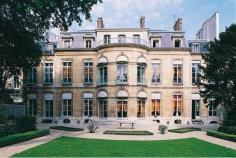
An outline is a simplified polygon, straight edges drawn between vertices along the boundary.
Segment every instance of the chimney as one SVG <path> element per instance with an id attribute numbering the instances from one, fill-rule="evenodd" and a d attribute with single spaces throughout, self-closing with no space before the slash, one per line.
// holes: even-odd
<path id="1" fill-rule="evenodd" d="M 145 17 L 143 15 L 140 19 L 140 28 L 145 28 Z"/>
<path id="2" fill-rule="evenodd" d="M 182 31 L 182 18 L 178 18 L 178 19 L 175 23 L 173 29 L 174 27 L 174 31 Z"/>
<path id="3" fill-rule="evenodd" d="M 97 28 L 99 29 L 104 28 L 103 20 L 102 17 L 99 17 L 97 20 Z"/>

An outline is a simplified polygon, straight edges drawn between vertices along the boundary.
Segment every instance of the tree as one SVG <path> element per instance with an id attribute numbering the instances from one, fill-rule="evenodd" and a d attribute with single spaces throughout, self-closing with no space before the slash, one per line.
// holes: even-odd
<path id="1" fill-rule="evenodd" d="M 204 102 L 211 106 L 215 107 L 219 105 L 223 106 L 227 113 L 227 119 L 236 120 L 236 114 L 235 116 L 236 108 L 236 24 L 232 24 L 230 27 L 226 28 L 225 32 L 220 33 L 219 40 L 216 39 L 208 44 L 208 53 L 202 54 L 203 58 L 205 61 L 205 66 L 201 67 L 202 73 L 201 80 L 203 81 L 198 85 L 202 88 L 201 93 L 204 98 Z"/>
<path id="2" fill-rule="evenodd" d="M 103 1 L 99 0 L 19 0 L 1 0 L 0 3 L 0 101 L 2 96 L 5 92 L 6 81 L 12 77 L 17 77 L 25 70 L 32 66 L 36 66 L 38 65 L 42 55 L 41 43 L 45 40 L 44 37 L 46 31 L 53 27 L 59 27 L 67 30 L 69 26 L 71 26 L 72 22 L 75 21 L 81 26 L 84 17 L 87 20 L 91 20 L 90 11 L 91 13 L 92 6 Z"/>

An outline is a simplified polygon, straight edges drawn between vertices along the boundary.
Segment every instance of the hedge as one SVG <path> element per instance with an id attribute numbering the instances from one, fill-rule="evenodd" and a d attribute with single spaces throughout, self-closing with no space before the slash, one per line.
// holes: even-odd
<path id="1" fill-rule="evenodd" d="M 219 132 L 221 132 L 229 134 L 235 134 L 236 136 L 236 126 L 220 126 L 218 129 Z"/>
<path id="2" fill-rule="evenodd" d="M 67 131 L 82 131 L 85 129 L 79 128 L 70 127 L 62 126 L 51 126 L 50 129 L 64 130 Z"/>
<path id="3" fill-rule="evenodd" d="M 236 142 L 236 135 L 224 133 L 216 131 L 207 131 L 207 135 L 219 138 L 231 141 Z"/>
<path id="4" fill-rule="evenodd" d="M 112 131 L 108 130 L 103 133 L 103 134 L 118 135 L 138 135 L 136 136 L 141 135 L 152 135 L 154 134 L 148 131 Z"/>
<path id="5" fill-rule="evenodd" d="M 201 129 L 199 128 L 191 127 L 188 127 L 184 128 L 172 129 L 168 130 L 169 132 L 180 133 L 185 133 L 195 131 L 201 131 Z"/>
<path id="6" fill-rule="evenodd" d="M 0 147 L 2 147 L 18 143 L 29 140 L 35 138 L 47 135 L 49 134 L 49 130 L 48 129 L 45 129 L 41 130 L 33 131 L 22 133 L 11 135 L 9 135 L 5 137 L 0 138 Z"/>

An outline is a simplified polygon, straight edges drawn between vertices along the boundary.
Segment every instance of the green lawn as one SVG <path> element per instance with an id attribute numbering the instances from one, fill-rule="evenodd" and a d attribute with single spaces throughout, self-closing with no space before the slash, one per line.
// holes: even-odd
<path id="1" fill-rule="evenodd" d="M 18 154 L 14 155 L 20 157 L 155 157 L 171 157 L 169 156 L 176 157 L 236 157 L 236 151 L 220 146 L 216 145 L 194 138 L 174 140 L 150 141 L 120 141 L 106 140 L 92 139 L 76 138 L 66 137 L 62 137 L 52 141 L 34 148 L 30 149 Z"/>

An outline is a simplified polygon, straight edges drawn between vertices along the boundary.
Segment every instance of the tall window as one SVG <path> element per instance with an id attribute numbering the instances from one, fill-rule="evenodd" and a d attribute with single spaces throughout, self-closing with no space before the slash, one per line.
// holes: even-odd
<path id="1" fill-rule="evenodd" d="M 159 48 L 160 46 L 160 40 L 153 40 L 152 45 L 154 48 Z"/>
<path id="2" fill-rule="evenodd" d="M 140 44 L 140 35 L 133 35 L 133 43 L 138 44 Z"/>
<path id="3" fill-rule="evenodd" d="M 15 89 L 20 89 L 20 87 L 21 85 L 18 77 L 14 77 L 13 81 L 14 85 L 13 84 L 14 88 Z"/>
<path id="4" fill-rule="evenodd" d="M 93 82 L 93 62 L 90 60 L 85 60 L 84 63 L 84 83 L 87 84 L 92 84 Z"/>
<path id="5" fill-rule="evenodd" d="M 152 83 L 156 84 L 154 83 L 160 83 L 160 63 L 152 63 Z"/>
<path id="6" fill-rule="evenodd" d="M 48 84 L 52 84 L 53 82 L 53 63 L 51 62 L 47 62 L 49 63 L 45 63 L 44 72 L 44 83 Z"/>
<path id="7" fill-rule="evenodd" d="M 124 35 L 119 35 L 118 38 L 118 42 L 121 43 L 126 43 L 126 36 Z"/>
<path id="8" fill-rule="evenodd" d="M 63 116 L 72 116 L 73 111 L 72 100 L 72 94 L 70 93 L 63 93 L 62 96 L 62 102 Z"/>
<path id="9" fill-rule="evenodd" d="M 200 80 L 200 68 L 199 70 L 200 63 L 192 63 L 192 82 L 193 84 L 197 84 Z"/>
<path id="10" fill-rule="evenodd" d="M 151 115 L 157 117 L 155 116 L 160 116 L 160 98 L 154 97 L 152 99 L 152 110 Z"/>
<path id="11" fill-rule="evenodd" d="M 209 106 L 208 108 L 209 112 L 209 116 L 216 116 L 217 114 L 217 108 L 213 106 Z"/>
<path id="12" fill-rule="evenodd" d="M 28 72 L 28 83 L 31 84 L 35 84 L 36 82 L 36 69 L 37 68 L 33 67 L 29 69 Z"/>
<path id="13" fill-rule="evenodd" d="M 109 44 L 111 41 L 110 35 L 104 35 L 104 44 Z"/>
<path id="14" fill-rule="evenodd" d="M 86 40 L 85 43 L 86 44 L 86 48 L 92 48 L 92 41 L 90 40 Z"/>
<path id="15" fill-rule="evenodd" d="M 142 117 L 140 118 L 145 117 L 145 99 L 138 99 L 137 104 L 137 117 Z"/>
<path id="16" fill-rule="evenodd" d="M 146 65 L 144 64 L 138 64 L 137 67 L 137 82 L 140 83 L 145 83 L 145 71 Z"/>
<path id="17" fill-rule="evenodd" d="M 99 76 L 99 84 L 106 84 L 107 82 L 108 77 L 107 72 L 107 65 L 105 64 L 100 64 L 98 67 L 99 74 L 98 78 Z"/>
<path id="18" fill-rule="evenodd" d="M 107 99 L 105 98 L 99 98 L 98 102 L 99 100 L 99 117 L 103 118 L 106 117 L 107 117 Z"/>
<path id="19" fill-rule="evenodd" d="M 200 116 L 200 100 L 193 99 L 192 102 L 192 119 L 195 119 L 196 116 Z"/>
<path id="20" fill-rule="evenodd" d="M 36 116 L 36 99 L 28 99 L 28 114 L 31 116 Z"/>
<path id="21" fill-rule="evenodd" d="M 180 94 L 175 94 L 174 96 L 173 94 L 173 99 L 174 111 L 173 116 L 181 116 L 182 106 L 182 95 Z"/>
<path id="22" fill-rule="evenodd" d="M 44 116 L 47 117 L 53 117 L 53 94 L 45 94 L 44 97 Z"/>
<path id="23" fill-rule="evenodd" d="M 63 62 L 63 83 L 72 83 L 72 62 Z"/>
<path id="24" fill-rule="evenodd" d="M 90 117 L 93 116 L 93 98 L 84 98 L 84 116 Z"/>
<path id="25" fill-rule="evenodd" d="M 118 63 L 117 66 L 117 83 L 127 83 L 128 81 L 128 67 L 127 63 Z"/>
<path id="26" fill-rule="evenodd" d="M 128 104 L 127 106 L 127 100 L 125 100 L 121 99 L 123 100 L 118 100 L 117 103 L 117 117 L 120 118 L 127 118 L 127 108 Z"/>
<path id="27" fill-rule="evenodd" d="M 182 84 L 182 61 L 174 61 L 173 68 L 174 75 L 173 76 L 173 83 L 176 84 Z"/>

